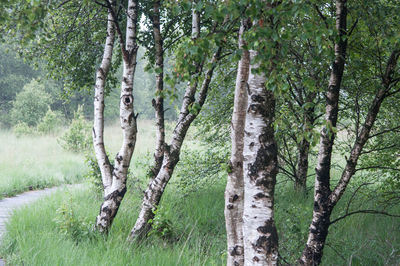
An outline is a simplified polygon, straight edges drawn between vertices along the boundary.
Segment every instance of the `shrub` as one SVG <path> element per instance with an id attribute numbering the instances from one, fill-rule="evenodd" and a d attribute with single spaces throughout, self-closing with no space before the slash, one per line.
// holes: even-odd
<path id="1" fill-rule="evenodd" d="M 165 217 L 168 215 L 166 214 L 161 205 L 158 209 L 153 210 L 154 216 L 154 218 L 149 220 L 148 222 L 151 226 L 151 230 L 149 231 L 147 235 L 149 236 L 153 235 L 160 238 L 165 239 L 171 239 L 173 235 L 173 231 L 171 221 Z"/>
<path id="2" fill-rule="evenodd" d="M 202 189 L 216 182 L 220 177 L 220 173 L 223 173 L 226 167 L 230 150 L 218 147 L 206 149 L 186 150 L 183 151 L 177 168 L 176 175 L 177 188 L 185 195 L 192 192 Z"/>
<path id="3" fill-rule="evenodd" d="M 88 155 L 90 154 L 87 154 L 85 160 L 87 167 L 88 165 L 88 170 L 84 175 L 84 176 L 94 187 L 96 192 L 101 193 L 103 193 L 103 186 L 101 172 L 96 158 L 94 154 Z M 110 161 L 111 165 L 114 165 L 114 161 L 112 158 Z M 108 157 L 110 158 L 109 154 Z"/>
<path id="4" fill-rule="evenodd" d="M 61 126 L 62 116 L 59 112 L 55 112 L 48 108 L 48 110 L 44 117 L 42 118 L 40 122 L 37 126 L 37 131 L 42 134 L 50 134 L 55 133 L 56 130 Z"/>
<path id="5" fill-rule="evenodd" d="M 27 135 L 31 135 L 35 134 L 35 129 L 31 127 L 30 127 L 24 122 L 19 121 L 13 128 L 13 131 L 16 136 L 19 137 Z"/>
<path id="6" fill-rule="evenodd" d="M 80 217 L 77 217 L 73 209 L 71 198 L 69 202 L 64 202 L 56 211 L 57 217 L 53 220 L 57 225 L 58 230 L 64 235 L 73 239 L 77 243 L 85 239 L 91 238 L 95 236 L 94 228 L 94 224 L 91 223 Z"/>
<path id="7" fill-rule="evenodd" d="M 85 152 L 89 150 L 92 146 L 92 142 L 91 131 L 92 128 L 90 122 L 86 121 L 83 114 L 83 109 L 81 105 L 74 114 L 74 118 L 71 123 L 70 127 L 68 129 L 59 140 L 60 145 L 66 150 L 77 152 Z"/>
<path id="8" fill-rule="evenodd" d="M 11 119 L 14 124 L 21 122 L 25 123 L 29 126 L 36 126 L 39 121 L 44 117 L 48 109 L 48 106 L 52 103 L 51 96 L 45 92 L 45 87 L 37 81 L 33 79 L 30 83 L 26 84 L 21 92 L 17 94 L 11 111 Z"/>

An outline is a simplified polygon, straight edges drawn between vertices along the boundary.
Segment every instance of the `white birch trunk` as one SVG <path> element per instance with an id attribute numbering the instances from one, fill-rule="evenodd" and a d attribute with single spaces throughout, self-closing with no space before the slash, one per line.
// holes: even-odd
<path id="1" fill-rule="evenodd" d="M 274 221 L 274 189 L 278 170 L 277 161 L 277 146 L 274 137 L 273 120 L 274 122 L 275 102 L 273 93 L 265 88 L 266 78 L 264 74 L 254 74 L 251 70 L 255 70 L 259 67 L 259 63 L 250 65 L 248 100 L 244 140 L 244 204 L 243 221 L 244 253 L 245 265 L 276 265 L 278 262 L 278 237 Z M 257 51 L 250 51 L 251 62 L 257 54 Z"/>
<path id="2" fill-rule="evenodd" d="M 133 80 L 136 66 L 137 46 L 136 42 L 138 9 L 137 2 L 130 0 L 128 3 L 128 15 L 126 31 L 126 45 L 121 47 L 123 58 L 123 77 L 121 86 L 120 107 L 120 122 L 123 135 L 123 142 L 120 150 L 115 157 L 115 164 L 112 173 L 111 185 L 105 187 L 104 194 L 104 200 L 101 206 L 99 215 L 96 220 L 96 227 L 100 232 L 104 232 L 108 231 L 118 210 L 126 191 L 126 186 L 127 174 L 136 141 L 137 126 L 136 123 L 136 117 L 134 113 L 133 84 Z M 123 36 L 119 36 L 121 40 Z"/>
<path id="3" fill-rule="evenodd" d="M 227 237 L 227 265 L 230 266 L 244 265 L 243 230 L 243 206 L 244 202 L 243 161 L 243 142 L 247 103 L 247 83 L 249 74 L 250 58 L 249 50 L 243 49 L 245 42 L 242 37 L 243 33 L 249 28 L 249 21 L 242 19 L 238 40 L 238 47 L 243 50 L 242 57 L 238 64 L 238 70 L 236 80 L 234 104 L 231 126 L 231 141 L 232 145 L 231 156 L 229 164 L 230 168 L 228 175 L 227 183 L 225 193 L 225 217 Z"/>
<path id="4" fill-rule="evenodd" d="M 153 8 L 153 14 L 152 18 L 153 22 L 153 35 L 155 46 L 156 69 L 161 72 L 157 72 L 156 77 L 156 90 L 157 96 L 153 99 L 152 104 L 155 109 L 156 127 L 157 128 L 156 135 L 156 146 L 154 154 L 154 164 L 150 172 L 151 178 L 154 178 L 158 173 L 161 167 L 163 161 L 165 141 L 164 109 L 164 103 L 163 98 L 161 94 L 163 90 L 163 78 L 164 60 L 163 41 L 160 28 L 160 1 L 154 1 Z"/>
<path id="5" fill-rule="evenodd" d="M 109 71 L 112 59 L 115 37 L 115 27 L 111 13 L 109 12 L 108 16 L 107 31 L 107 35 L 101 64 L 96 74 L 94 105 L 94 114 L 93 137 L 94 150 L 101 173 L 103 186 L 106 190 L 111 186 L 112 176 L 112 167 L 107 156 L 104 144 L 104 92 L 107 75 Z"/>

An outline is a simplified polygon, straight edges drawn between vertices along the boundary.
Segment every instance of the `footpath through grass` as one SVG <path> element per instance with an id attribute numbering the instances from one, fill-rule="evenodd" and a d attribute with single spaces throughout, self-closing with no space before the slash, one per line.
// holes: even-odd
<path id="1" fill-rule="evenodd" d="M 75 183 L 80 181 L 85 169 L 83 155 L 76 154 L 64 151 L 57 142 L 57 136 L 27 136 L 17 137 L 10 131 L 0 130 L 0 198 L 12 196 L 28 190 L 37 189 L 55 186 L 66 183 Z"/>

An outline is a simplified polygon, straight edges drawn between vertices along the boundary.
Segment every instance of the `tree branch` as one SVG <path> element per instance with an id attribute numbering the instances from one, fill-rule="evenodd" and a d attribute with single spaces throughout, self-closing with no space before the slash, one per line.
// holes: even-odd
<path id="1" fill-rule="evenodd" d="M 378 214 L 393 217 L 400 217 L 400 215 L 395 214 L 391 214 L 387 212 L 383 211 L 373 210 L 357 210 L 359 211 L 354 211 L 346 214 L 330 222 L 330 226 L 331 225 L 347 217 L 352 215 L 361 213 L 372 214 Z"/>

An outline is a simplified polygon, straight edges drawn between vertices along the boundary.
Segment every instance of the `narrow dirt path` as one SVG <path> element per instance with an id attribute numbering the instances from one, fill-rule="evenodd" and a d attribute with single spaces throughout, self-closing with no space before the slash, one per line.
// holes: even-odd
<path id="1" fill-rule="evenodd" d="M 63 187 L 56 187 L 50 188 L 45 189 L 25 192 L 16 196 L 0 200 L 0 242 L 2 237 L 6 231 L 6 224 L 8 220 L 12 214 L 15 209 L 33 202 L 56 191 Z M 0 266 L 4 266 L 5 262 L 0 258 Z"/>

